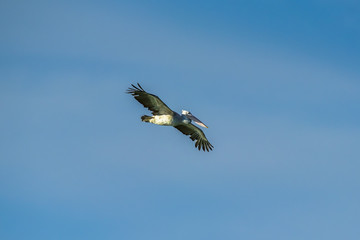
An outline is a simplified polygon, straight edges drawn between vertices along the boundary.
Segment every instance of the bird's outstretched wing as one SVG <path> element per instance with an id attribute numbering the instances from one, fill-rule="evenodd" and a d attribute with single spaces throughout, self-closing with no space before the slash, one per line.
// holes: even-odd
<path id="1" fill-rule="evenodd" d="M 154 115 L 171 115 L 174 113 L 173 112 L 160 98 L 155 95 L 148 93 L 141 87 L 139 83 L 138 82 L 138 86 L 132 85 L 133 88 L 128 88 L 127 93 L 132 95 L 139 102 L 145 107 L 149 109 L 152 113 Z"/>
<path id="2" fill-rule="evenodd" d="M 205 136 L 205 135 L 202 130 L 192 124 L 183 124 L 181 125 L 173 126 L 181 132 L 186 135 L 190 135 L 190 139 L 194 141 L 196 140 L 195 145 L 195 147 L 201 150 L 202 147 L 203 151 L 205 151 L 205 150 L 209 152 L 210 149 L 211 151 L 213 147 L 210 143 Z"/>

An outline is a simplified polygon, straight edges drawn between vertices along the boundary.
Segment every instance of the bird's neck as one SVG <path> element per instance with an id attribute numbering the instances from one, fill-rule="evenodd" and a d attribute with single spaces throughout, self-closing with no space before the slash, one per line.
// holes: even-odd
<path id="1" fill-rule="evenodd" d="M 187 124 L 191 123 L 191 119 L 189 119 L 186 115 L 182 115 L 183 120 L 181 121 L 186 124 Z"/>

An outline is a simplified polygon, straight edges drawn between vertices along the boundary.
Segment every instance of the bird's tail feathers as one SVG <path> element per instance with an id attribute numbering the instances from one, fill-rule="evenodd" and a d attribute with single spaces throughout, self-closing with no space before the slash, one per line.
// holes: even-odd
<path id="1" fill-rule="evenodd" d="M 145 122 L 150 122 L 150 118 L 151 119 L 153 118 L 151 116 L 143 115 L 141 118 L 142 121 Z"/>

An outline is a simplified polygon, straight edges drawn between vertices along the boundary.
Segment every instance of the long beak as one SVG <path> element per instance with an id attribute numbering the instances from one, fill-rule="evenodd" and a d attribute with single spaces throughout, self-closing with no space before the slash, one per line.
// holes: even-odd
<path id="1" fill-rule="evenodd" d="M 192 120 L 197 124 L 200 126 L 207 128 L 209 128 L 197 118 L 191 114 L 188 114 L 187 117 Z"/>

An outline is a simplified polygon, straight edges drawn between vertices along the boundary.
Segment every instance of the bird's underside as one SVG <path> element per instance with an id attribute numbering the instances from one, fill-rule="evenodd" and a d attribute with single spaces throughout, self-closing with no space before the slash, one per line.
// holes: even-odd
<path id="1" fill-rule="evenodd" d="M 159 115 L 149 116 L 145 115 L 141 117 L 142 121 L 147 122 L 149 122 L 158 125 L 169 126 L 173 126 L 174 122 L 174 117 L 171 115 Z"/>
<path id="2" fill-rule="evenodd" d="M 152 112 L 153 116 L 149 116 L 145 115 L 141 117 L 141 121 L 166 126 L 172 126 L 174 127 L 184 134 L 190 136 L 190 140 L 195 141 L 195 147 L 200 150 L 207 151 L 212 150 L 213 147 L 207 139 L 205 135 L 201 129 L 192 124 L 191 125 L 191 120 L 203 127 L 208 127 L 189 112 L 184 110 L 183 109 L 183 114 L 179 114 L 171 110 L 160 98 L 155 95 L 148 93 L 138 84 L 137 86 L 133 85 L 127 91 L 127 93 L 131 94 L 135 99 Z"/>

